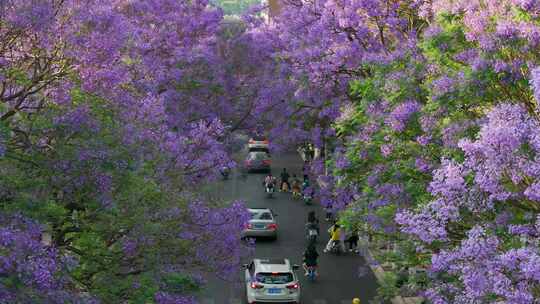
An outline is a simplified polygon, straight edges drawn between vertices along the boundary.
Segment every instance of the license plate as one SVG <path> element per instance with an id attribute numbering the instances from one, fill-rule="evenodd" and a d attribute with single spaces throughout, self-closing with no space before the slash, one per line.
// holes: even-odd
<path id="1" fill-rule="evenodd" d="M 269 294 L 280 294 L 282 291 L 282 289 L 280 288 L 269 288 L 268 291 Z"/>
<path id="2" fill-rule="evenodd" d="M 266 227 L 266 225 L 264 224 L 256 224 L 255 223 L 254 228 L 259 229 L 265 229 Z"/>

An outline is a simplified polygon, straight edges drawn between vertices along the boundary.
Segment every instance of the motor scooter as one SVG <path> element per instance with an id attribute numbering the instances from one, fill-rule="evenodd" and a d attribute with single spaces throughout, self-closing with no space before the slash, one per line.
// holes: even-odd
<path id="1" fill-rule="evenodd" d="M 275 190 L 275 188 L 273 184 L 269 184 L 271 185 L 266 185 L 265 188 L 266 193 L 268 198 L 272 198 Z"/>
<path id="2" fill-rule="evenodd" d="M 318 230 L 317 232 L 316 228 L 308 228 L 306 234 L 306 238 L 308 242 L 308 243 L 312 244 L 316 244 L 317 242 L 318 234 Z"/>
<path id="3" fill-rule="evenodd" d="M 314 266 L 307 266 L 307 276 L 308 278 L 311 282 L 315 281 L 315 280 L 317 276 L 316 267 Z"/>
<path id="4" fill-rule="evenodd" d="M 303 194 L 303 200 L 306 205 L 312 205 L 312 196 L 310 192 L 309 191 L 305 191 Z"/>

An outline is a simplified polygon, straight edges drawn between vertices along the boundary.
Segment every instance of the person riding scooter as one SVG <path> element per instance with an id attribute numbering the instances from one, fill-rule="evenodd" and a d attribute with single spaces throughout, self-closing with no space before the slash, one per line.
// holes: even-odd
<path id="1" fill-rule="evenodd" d="M 308 213 L 307 222 L 309 223 L 313 223 L 317 225 L 317 228 L 319 224 L 319 220 L 316 215 L 315 211 L 311 211 Z"/>
<path id="2" fill-rule="evenodd" d="M 265 186 L 266 194 L 267 192 L 270 196 L 274 191 L 276 183 L 276 178 L 271 175 L 273 174 L 269 173 L 265 178 L 263 185 Z"/>
<path id="3" fill-rule="evenodd" d="M 289 178 L 290 176 L 285 167 L 283 170 L 281 174 L 281 180 L 280 187 L 279 191 L 285 192 L 289 192 L 291 187 L 290 188 Z"/>
<path id="4" fill-rule="evenodd" d="M 295 199 L 300 197 L 301 195 L 301 185 L 299 180 L 296 175 L 294 173 L 291 185 L 292 195 Z"/>
<path id="5" fill-rule="evenodd" d="M 307 175 L 304 175 L 304 180 L 302 186 L 302 194 L 304 202 L 308 205 L 310 205 L 312 202 L 313 194 L 313 190 L 310 186 L 310 184 L 309 179 Z"/>
<path id="6" fill-rule="evenodd" d="M 308 214 L 307 224 L 306 222 L 305 226 L 306 238 L 310 244 L 314 244 L 317 242 L 317 238 L 320 233 L 319 222 L 319 221 L 316 216 L 314 211 L 310 211 Z"/>
<path id="7" fill-rule="evenodd" d="M 317 242 L 317 238 L 319 234 L 319 227 L 317 223 L 313 222 L 310 222 L 306 223 L 306 239 L 307 239 L 309 244 L 314 244 Z"/>
<path id="8" fill-rule="evenodd" d="M 304 202 L 306 205 L 310 205 L 312 204 L 313 194 L 313 189 L 311 187 L 307 187 L 303 192 L 303 198 Z"/>
<path id="9" fill-rule="evenodd" d="M 310 185 L 309 179 L 308 175 L 304 175 L 302 185 L 302 191 L 303 191 L 309 187 Z"/>
<path id="10" fill-rule="evenodd" d="M 305 271 L 306 276 L 310 275 L 310 271 L 313 271 L 315 276 L 318 276 L 317 267 L 318 266 L 317 261 L 319 255 L 316 250 L 316 248 L 313 244 L 309 244 L 303 255 L 303 261 L 304 259 L 303 267 Z"/>

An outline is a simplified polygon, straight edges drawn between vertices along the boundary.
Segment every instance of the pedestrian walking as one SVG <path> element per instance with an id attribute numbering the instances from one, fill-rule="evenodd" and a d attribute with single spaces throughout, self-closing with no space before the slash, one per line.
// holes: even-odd
<path id="1" fill-rule="evenodd" d="M 349 243 L 349 250 L 350 252 L 354 251 L 355 253 L 359 253 L 358 246 L 359 235 L 359 231 L 357 227 L 354 225 L 353 225 L 348 236 L 347 242 Z"/>
<path id="2" fill-rule="evenodd" d="M 290 176 L 285 167 L 283 170 L 281 174 L 281 180 L 280 191 L 288 192 L 290 188 L 289 179 Z"/>
<path id="3" fill-rule="evenodd" d="M 349 232 L 345 227 L 341 226 L 341 229 L 342 231 L 340 235 L 340 240 L 339 242 L 341 246 L 342 252 L 344 253 L 346 252 L 346 248 L 345 243 L 348 238 L 348 234 Z"/>
<path id="4" fill-rule="evenodd" d="M 302 172 L 304 176 L 304 180 L 305 178 L 305 176 L 309 175 L 310 168 L 310 164 L 308 160 L 304 160 L 304 163 L 302 168 Z"/>
<path id="5" fill-rule="evenodd" d="M 343 232 L 340 225 L 336 222 L 328 229 L 328 231 L 331 236 L 324 250 L 322 251 L 325 253 L 329 252 L 332 248 L 335 242 L 338 242 L 338 245 L 341 251 L 341 252 L 345 252 L 345 248 L 342 237 Z"/>
<path id="6" fill-rule="evenodd" d="M 332 205 L 331 203 L 326 206 L 325 207 L 326 215 L 325 217 L 326 221 L 330 221 L 332 218 Z"/>
<path id="7" fill-rule="evenodd" d="M 308 144 L 307 146 L 306 159 L 310 160 L 310 161 L 314 159 L 314 155 L 315 153 L 314 148 L 312 144 Z"/>
<path id="8" fill-rule="evenodd" d="M 298 147 L 297 151 L 300 155 L 303 161 L 307 161 L 307 158 L 306 151 L 305 147 L 301 146 L 299 147 Z"/>

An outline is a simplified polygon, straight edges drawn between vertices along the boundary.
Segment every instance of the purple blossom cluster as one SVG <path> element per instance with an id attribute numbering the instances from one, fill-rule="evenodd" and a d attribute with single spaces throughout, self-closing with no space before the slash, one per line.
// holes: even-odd
<path id="1" fill-rule="evenodd" d="M 387 143 L 389 144 L 385 144 L 381 145 L 380 149 L 381 153 L 384 157 L 388 157 L 392 154 L 394 147 L 391 143 Z"/>
<path id="2" fill-rule="evenodd" d="M 71 132 L 77 132 L 88 131 L 94 133 L 99 132 L 99 126 L 97 121 L 93 118 L 89 108 L 86 106 L 80 106 L 62 116 L 56 118 L 54 122 L 57 126 L 60 126 L 66 128 Z"/>
<path id="3" fill-rule="evenodd" d="M 422 158 L 417 158 L 415 161 L 415 167 L 421 172 L 425 173 L 430 172 L 430 171 L 432 168 L 431 164 L 429 162 Z"/>
<path id="4" fill-rule="evenodd" d="M 348 168 L 350 166 L 350 162 L 347 156 L 344 152 L 345 151 L 336 151 L 334 158 L 335 160 L 335 165 L 336 169 L 341 170 Z"/>
<path id="5" fill-rule="evenodd" d="M 386 125 L 393 129 L 394 131 L 401 132 L 405 130 L 407 121 L 411 118 L 412 115 L 420 110 L 421 106 L 417 101 L 407 101 L 402 103 L 401 103 L 392 110 L 386 120 Z"/>
<path id="6" fill-rule="evenodd" d="M 223 208 L 212 208 L 201 202 L 193 202 L 189 207 L 188 211 L 189 220 L 181 225 L 182 231 L 180 238 L 197 243 L 192 248 L 193 251 L 191 257 L 187 258 L 188 265 L 203 265 L 215 270 L 215 274 L 222 278 L 230 280 L 234 278 L 242 262 L 242 258 L 251 254 L 250 248 L 245 245 L 241 245 L 241 233 L 251 216 L 242 202 L 233 202 L 230 206 Z"/>
<path id="7" fill-rule="evenodd" d="M 454 88 L 455 84 L 455 80 L 452 78 L 447 76 L 443 76 L 434 80 L 432 83 L 433 90 L 435 93 L 434 97 L 435 99 L 446 94 L 451 92 Z"/>
<path id="8" fill-rule="evenodd" d="M 535 67 L 535 68 L 531 70 L 530 81 L 534 96 L 537 101 L 539 101 L 540 99 L 540 67 Z"/>
<path id="9" fill-rule="evenodd" d="M 484 191 L 489 194 L 490 199 L 499 200 L 504 200 L 514 197 L 518 194 L 508 191 L 503 185 L 506 180 L 516 185 L 520 184 L 525 176 L 536 180 L 539 176 L 538 165 L 535 159 L 530 159 L 528 153 L 538 154 L 536 142 L 538 131 L 538 123 L 529 116 L 522 106 L 503 104 L 493 109 L 487 116 L 488 120 L 481 128 L 478 141 L 463 140 L 458 144 L 467 156 L 465 165 L 475 171 L 475 183 Z M 534 197 L 535 186 L 532 182 L 531 185 L 525 189 L 529 197 Z M 526 146 L 530 146 L 532 150 L 528 152 L 522 149 Z"/>
<path id="10" fill-rule="evenodd" d="M 430 135 L 423 134 L 425 135 L 418 136 L 416 139 L 417 143 L 423 146 L 425 146 L 430 143 L 431 137 Z"/>
<path id="11" fill-rule="evenodd" d="M 464 208 L 475 214 L 484 214 L 493 212 L 494 202 L 504 202 L 519 198 L 535 199 L 536 180 L 539 176 L 536 170 L 538 159 L 530 154 L 536 155 L 535 140 L 538 133 L 538 123 L 529 116 L 522 106 L 503 104 L 493 108 L 488 114 L 475 141 L 464 139 L 459 144 L 465 155 L 465 161 L 461 164 L 448 160 L 443 160 L 441 167 L 433 172 L 433 180 L 428 188 L 434 199 L 417 213 L 407 210 L 403 210 L 397 214 L 395 220 L 401 227 L 402 232 L 413 235 L 425 243 L 442 242 L 451 242 L 454 237 L 450 227 L 460 222 Z M 505 212 L 496 217 L 495 226 L 488 222 L 478 224 L 467 232 L 467 238 L 462 240 L 460 246 L 433 254 L 431 271 L 457 276 L 464 286 L 440 293 L 435 286 L 428 293 L 434 302 L 444 293 L 447 301 L 462 299 L 471 299 L 479 301 L 492 293 L 502 297 L 509 303 L 533 303 L 533 286 L 538 283 L 532 274 L 535 270 L 530 263 L 538 258 L 539 252 L 528 247 L 527 243 L 523 243 L 520 249 L 503 250 L 500 245 L 505 240 L 495 233 L 495 229 L 504 228 L 509 235 L 526 236 L 528 240 L 538 238 L 538 234 L 533 217 L 527 222 L 507 225 L 512 219 L 511 213 Z M 514 256 L 529 249 L 527 258 Z M 516 190 L 510 191 L 506 183 L 513 183 Z M 469 175 L 473 177 L 472 183 L 466 182 Z M 529 181 L 522 186 L 525 178 Z"/>
<path id="12" fill-rule="evenodd" d="M 537 272 L 539 268 L 535 266 L 539 258 L 537 250 L 529 248 L 512 249 L 506 252 L 501 253 L 498 248 L 501 242 L 496 236 L 490 235 L 488 231 L 483 228 L 476 226 L 469 231 L 467 238 L 461 244 L 459 249 L 452 251 L 443 251 L 433 256 L 432 263 L 432 269 L 437 272 L 459 275 L 463 283 L 463 289 L 453 287 L 447 294 L 447 298 L 460 299 L 473 299 L 479 301 L 493 294 L 505 299 L 507 303 L 534 303 L 533 287 L 538 281 Z M 437 293 L 433 294 L 437 298 Z"/>
<path id="13" fill-rule="evenodd" d="M 475 122 L 468 120 L 464 121 L 458 121 L 454 122 L 447 126 L 442 129 L 442 134 L 441 138 L 444 146 L 450 148 L 458 148 L 459 140 L 463 137 L 465 132 L 472 127 L 475 126 Z"/>
<path id="14" fill-rule="evenodd" d="M 1 300 L 14 303 L 27 302 L 32 298 L 53 303 L 60 303 L 66 300 L 77 300 L 77 292 L 73 290 L 67 275 L 66 269 L 71 263 L 55 249 L 42 242 L 43 232 L 43 226 L 36 222 L 21 215 L 10 215 L 0 213 L 0 250 L 3 254 L 0 258 L 0 273 L 2 277 L 24 284 L 25 288 L 17 288 L 18 284 L 3 285 L 0 289 Z"/>

